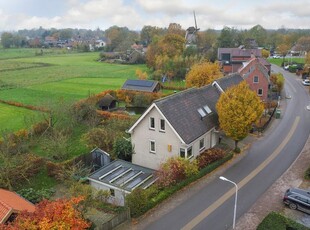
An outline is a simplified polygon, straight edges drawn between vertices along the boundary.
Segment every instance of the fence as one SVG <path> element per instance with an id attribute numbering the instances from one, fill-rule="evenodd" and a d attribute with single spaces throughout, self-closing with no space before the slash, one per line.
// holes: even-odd
<path id="1" fill-rule="evenodd" d="M 96 226 L 98 227 L 95 229 L 102 230 L 110 230 L 114 228 L 124 222 L 130 219 L 130 211 L 128 207 L 127 209 L 120 213 L 116 216 L 114 217 L 109 221 L 105 223 L 100 226 Z"/>

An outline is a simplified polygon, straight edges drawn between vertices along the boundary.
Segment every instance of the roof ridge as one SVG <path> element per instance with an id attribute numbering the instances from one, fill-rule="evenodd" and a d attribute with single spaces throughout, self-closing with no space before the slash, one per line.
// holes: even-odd
<path id="1" fill-rule="evenodd" d="M 193 88 L 190 88 L 177 92 L 174 93 L 158 99 L 153 102 L 155 103 L 169 99 L 173 97 L 180 96 L 178 95 L 184 94 L 191 91 L 197 90 L 200 88 L 195 87 L 191 87 Z M 203 88 L 202 86 L 201 88 Z"/>

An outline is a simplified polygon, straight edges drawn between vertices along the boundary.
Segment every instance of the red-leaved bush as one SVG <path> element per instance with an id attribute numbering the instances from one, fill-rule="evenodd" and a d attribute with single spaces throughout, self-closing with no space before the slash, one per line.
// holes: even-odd
<path id="1" fill-rule="evenodd" d="M 197 157 L 196 160 L 197 160 L 199 169 L 201 169 L 205 167 L 211 163 L 217 160 L 221 159 L 225 156 L 225 152 L 223 149 L 215 148 L 211 148 L 206 150 Z"/>
<path id="2" fill-rule="evenodd" d="M 197 162 L 196 160 L 190 161 L 186 159 L 178 157 L 173 157 L 168 159 L 165 163 L 161 164 L 159 169 L 157 173 L 158 178 L 157 183 L 160 187 L 166 187 L 177 183 L 183 180 L 192 175 L 194 175 L 198 173 L 198 167 Z"/>

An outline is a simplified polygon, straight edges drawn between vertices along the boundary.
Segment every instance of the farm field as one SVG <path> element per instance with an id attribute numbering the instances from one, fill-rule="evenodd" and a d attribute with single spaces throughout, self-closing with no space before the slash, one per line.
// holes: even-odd
<path id="1" fill-rule="evenodd" d="M 23 108 L 13 106 L 0 103 L 0 112 L 1 110 L 0 117 L 0 131 L 2 131 L 11 130 L 16 131 L 23 128 L 29 128 L 31 125 L 31 123 L 37 121 L 39 118 L 40 112 L 38 112 Z"/>
<path id="2" fill-rule="evenodd" d="M 126 79 L 132 79 L 136 78 L 135 74 L 136 68 L 145 69 L 145 65 L 125 65 L 102 63 L 97 61 L 99 54 L 98 52 L 82 53 L 64 53 L 48 50 L 43 50 L 43 56 L 35 55 L 36 49 L 11 49 L 6 50 L 0 50 L 0 99 L 2 100 L 18 102 L 26 105 L 43 106 L 51 104 L 56 104 L 60 99 L 70 103 L 100 92 L 109 89 L 116 89 L 120 88 Z M 7 109 L 6 116 L 2 111 L 0 115 L 1 123 L 1 130 L 16 130 L 16 128 L 23 128 L 20 121 L 18 126 L 14 121 L 11 121 L 10 111 Z M 27 110 L 21 110 L 14 115 L 14 119 L 23 120 L 23 116 L 29 116 L 29 111 Z M 8 105 L 0 105 L 7 108 Z"/>

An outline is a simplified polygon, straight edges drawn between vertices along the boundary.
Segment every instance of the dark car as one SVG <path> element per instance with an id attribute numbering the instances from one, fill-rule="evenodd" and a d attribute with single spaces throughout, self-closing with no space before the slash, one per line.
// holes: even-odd
<path id="1" fill-rule="evenodd" d="M 291 188 L 286 191 L 282 201 L 292 209 L 297 209 L 299 210 L 307 213 L 310 214 L 310 191 L 305 190 L 297 188 Z"/>

